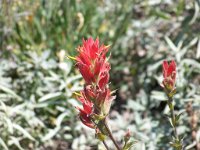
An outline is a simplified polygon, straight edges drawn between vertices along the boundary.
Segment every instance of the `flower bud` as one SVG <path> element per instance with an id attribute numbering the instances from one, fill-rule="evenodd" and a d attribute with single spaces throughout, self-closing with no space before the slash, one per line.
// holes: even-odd
<path id="1" fill-rule="evenodd" d="M 163 82 L 163 87 L 164 87 L 167 93 L 168 94 L 174 90 L 175 89 L 176 73 L 176 64 L 174 60 L 173 59 L 169 65 L 167 61 L 164 61 L 163 64 L 163 76 L 164 78 L 162 84 Z"/>
<path id="2" fill-rule="evenodd" d="M 129 128 L 125 134 L 124 139 L 126 143 L 130 140 L 131 134 Z"/>

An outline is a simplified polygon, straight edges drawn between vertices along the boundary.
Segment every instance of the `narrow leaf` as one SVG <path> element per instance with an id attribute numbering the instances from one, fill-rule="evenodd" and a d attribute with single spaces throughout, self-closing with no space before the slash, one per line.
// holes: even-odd
<path id="1" fill-rule="evenodd" d="M 2 146 L 5 150 L 9 150 L 6 144 L 2 139 L 0 136 L 0 145 L 2 145 Z"/>
<path id="2" fill-rule="evenodd" d="M 26 137 L 33 141 L 35 141 L 35 140 L 25 129 L 18 125 L 14 123 L 13 124 L 13 128 L 17 129 L 19 131 Z"/>

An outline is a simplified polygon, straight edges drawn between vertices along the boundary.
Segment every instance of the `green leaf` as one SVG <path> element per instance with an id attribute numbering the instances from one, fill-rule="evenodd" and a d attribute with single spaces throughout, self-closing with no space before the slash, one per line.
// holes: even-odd
<path id="1" fill-rule="evenodd" d="M 60 126 L 55 127 L 57 128 L 51 129 L 49 131 L 42 139 L 43 142 L 48 140 L 55 136 L 56 134 L 56 132 L 57 134 L 60 129 Z"/>
<path id="2" fill-rule="evenodd" d="M 13 128 L 17 129 L 19 131 L 26 137 L 33 141 L 35 141 L 35 139 L 23 128 L 17 124 L 13 123 Z"/>
<path id="3" fill-rule="evenodd" d="M 4 86 L 3 87 L 0 83 L 0 90 L 1 90 L 11 95 L 15 98 L 20 101 L 22 101 L 22 98 L 19 96 L 12 90 Z"/>
<path id="4" fill-rule="evenodd" d="M 10 138 L 11 138 L 8 143 L 10 144 L 8 145 L 14 145 L 12 144 L 16 145 L 19 150 L 24 150 L 21 146 L 19 141 L 20 140 L 15 137 L 11 136 Z"/>
<path id="5" fill-rule="evenodd" d="M 122 150 L 130 150 L 131 146 L 132 148 L 134 144 L 138 142 L 136 141 L 130 141 L 126 143 L 125 144 Z"/>
<path id="6" fill-rule="evenodd" d="M 173 103 L 168 101 L 168 105 L 170 109 L 170 110 L 174 109 L 174 107 Z"/>
<path id="7" fill-rule="evenodd" d="M 56 92 L 58 93 L 50 93 L 45 95 L 39 99 L 37 100 L 40 102 L 42 102 L 53 99 L 60 97 L 62 94 L 61 92 Z"/>
<path id="8" fill-rule="evenodd" d="M 180 118 L 180 116 L 185 112 L 182 112 L 177 115 L 175 117 L 176 122 L 178 122 Z"/>
<path id="9" fill-rule="evenodd" d="M 183 146 L 179 143 L 175 142 L 170 142 L 170 145 L 178 150 L 182 150 L 180 148 Z"/>
<path id="10" fill-rule="evenodd" d="M 170 38 L 166 36 L 165 39 L 167 43 L 174 52 L 178 52 L 179 50 L 179 48 L 174 44 Z"/>
<path id="11" fill-rule="evenodd" d="M 8 127 L 8 131 L 12 134 L 13 134 L 13 128 L 12 121 L 8 118 L 4 117 L 6 118 L 4 118 L 6 122 Z"/>
<path id="12" fill-rule="evenodd" d="M 5 150 L 9 150 L 6 144 L 2 139 L 0 136 L 0 145 L 2 145 L 2 146 Z"/>
<path id="13" fill-rule="evenodd" d="M 176 89 L 175 89 L 171 91 L 168 96 L 172 98 L 176 93 Z"/>
<path id="14" fill-rule="evenodd" d="M 154 15 L 155 15 L 163 19 L 170 19 L 170 15 L 169 14 L 164 12 L 159 9 L 153 9 L 153 11 L 152 11 Z"/>
<path id="15" fill-rule="evenodd" d="M 172 118 L 168 118 L 170 123 L 172 127 L 174 127 L 174 123 Z"/>
<path id="16" fill-rule="evenodd" d="M 165 93 L 164 92 L 156 91 L 152 91 L 151 94 L 151 98 L 159 101 L 166 101 Z"/>
<path id="17" fill-rule="evenodd" d="M 54 129 L 50 129 L 48 133 L 42 138 L 42 141 L 46 141 L 50 139 L 56 135 L 61 128 L 61 124 L 63 121 L 65 117 L 69 115 L 69 114 L 68 110 L 67 112 L 64 112 L 58 116 L 58 119 L 57 117 L 55 124 L 56 122 L 56 127 Z"/>
<path id="18" fill-rule="evenodd" d="M 145 109 L 145 107 L 141 104 L 140 103 L 135 101 L 131 99 L 129 99 L 128 102 L 127 108 L 129 108 L 136 111 L 144 111 Z"/>
<path id="19" fill-rule="evenodd" d="M 107 136 L 104 134 L 100 133 L 96 133 L 97 140 L 98 138 L 100 141 L 104 141 L 105 140 Z"/>

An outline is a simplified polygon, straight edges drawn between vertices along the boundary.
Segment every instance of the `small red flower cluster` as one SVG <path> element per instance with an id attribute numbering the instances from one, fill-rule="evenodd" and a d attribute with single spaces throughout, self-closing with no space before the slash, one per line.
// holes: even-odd
<path id="1" fill-rule="evenodd" d="M 111 92 L 108 86 L 110 65 L 106 56 L 106 55 L 108 51 L 108 46 L 101 45 L 100 47 L 99 43 L 99 39 L 94 40 L 91 38 L 87 39 L 89 40 L 83 40 L 83 45 L 77 48 L 79 54 L 76 58 L 76 65 L 79 70 L 85 81 L 84 89 L 82 90 L 80 95 L 78 99 L 82 104 L 83 108 L 76 107 L 79 111 L 80 121 L 81 119 L 82 123 L 91 128 L 95 128 L 92 120 L 91 119 L 91 115 L 95 114 L 98 115 L 104 115 L 104 116 L 108 114 L 110 109 L 111 103 L 115 96 L 111 96 Z"/>
<path id="2" fill-rule="evenodd" d="M 163 61 L 163 78 L 164 76 L 163 83 L 162 81 L 164 87 L 167 91 L 168 93 L 171 92 L 175 89 L 176 75 L 176 64 L 174 60 L 173 59 L 169 65 L 167 61 Z"/>

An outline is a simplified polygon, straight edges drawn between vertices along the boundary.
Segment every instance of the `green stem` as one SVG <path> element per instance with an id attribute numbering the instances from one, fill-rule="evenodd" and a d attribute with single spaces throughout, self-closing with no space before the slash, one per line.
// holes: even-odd
<path id="1" fill-rule="evenodd" d="M 174 108 L 173 101 L 172 97 L 168 96 L 168 105 L 170 109 L 171 117 L 172 121 L 171 119 L 172 123 L 174 132 L 174 135 L 177 141 L 178 140 L 179 141 L 181 146 L 177 148 L 177 150 L 181 150 L 183 147 L 180 141 L 177 130 L 177 124 L 176 117 L 174 112 Z"/>
<path id="2" fill-rule="evenodd" d="M 174 136 L 175 134 L 176 139 L 179 139 L 179 136 L 178 136 L 176 124 L 177 124 L 176 121 L 174 110 L 174 107 L 172 101 L 174 100 L 170 97 L 167 98 L 169 98 L 168 103 L 170 109 L 172 122 L 174 131 Z M 171 105 L 171 106 L 170 107 L 170 105 Z"/>
<path id="3" fill-rule="evenodd" d="M 105 120 L 103 122 L 105 127 L 108 132 L 108 134 L 110 138 L 114 144 L 116 146 L 117 150 L 121 150 L 119 146 L 113 136 L 112 133 L 107 124 L 106 117 Z"/>

